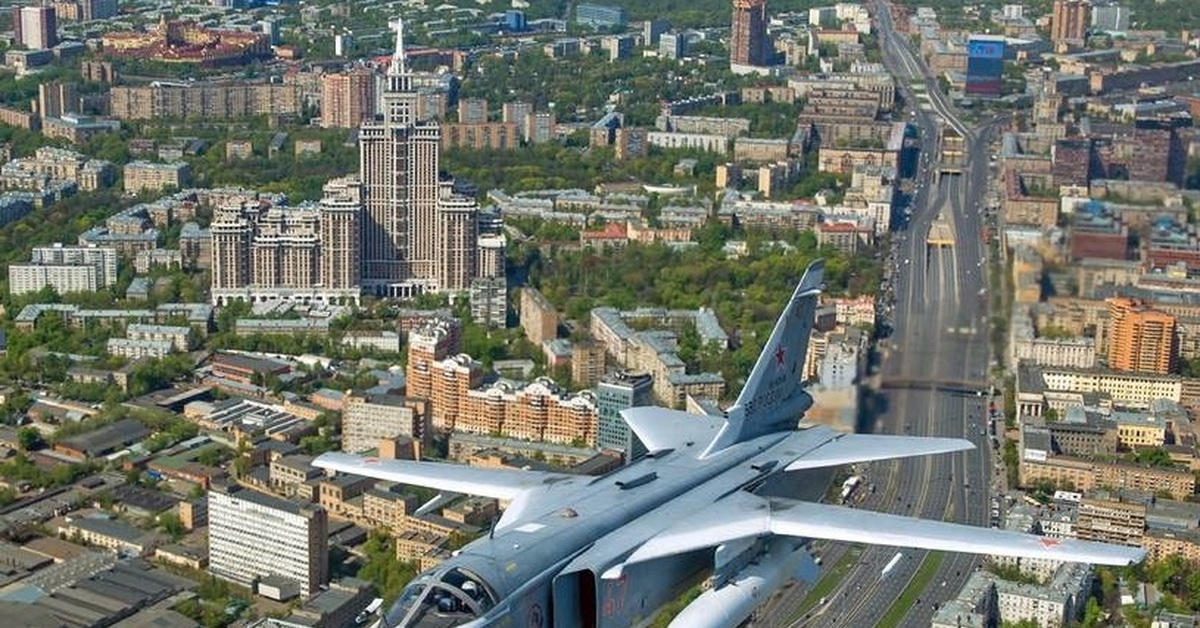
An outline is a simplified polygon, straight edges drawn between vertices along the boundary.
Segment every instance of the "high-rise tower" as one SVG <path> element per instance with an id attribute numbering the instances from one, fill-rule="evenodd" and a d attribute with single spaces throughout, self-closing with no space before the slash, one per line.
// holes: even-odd
<path id="1" fill-rule="evenodd" d="M 770 53 L 770 47 L 767 32 L 766 0 L 734 0 L 733 5 L 731 39 L 730 43 L 731 65 L 754 66 L 764 66 L 768 64 Z"/>
<path id="2" fill-rule="evenodd" d="M 1169 314 L 1149 307 L 1139 300 L 1123 297 L 1115 297 L 1108 300 L 1108 364 L 1110 368 L 1125 371 L 1135 371 L 1166 374 L 1173 370 L 1176 352 L 1174 338 L 1175 318 Z"/>
<path id="3" fill-rule="evenodd" d="M 441 130 L 437 120 L 420 120 L 417 116 L 418 97 L 412 73 L 407 66 L 404 51 L 402 21 L 392 22 L 397 32 L 396 46 L 381 97 L 381 115 L 360 128 L 360 169 L 363 188 L 364 215 L 361 222 L 362 280 L 364 290 L 382 296 L 407 297 L 431 290 L 462 290 L 469 286 L 470 277 L 464 277 L 457 269 L 468 268 L 473 276 L 477 243 L 476 208 L 473 200 L 452 194 L 439 181 L 439 170 Z"/>
<path id="4" fill-rule="evenodd" d="M 1091 5 L 1083 0 L 1054 0 L 1051 24 L 1051 41 L 1055 43 L 1063 41 L 1080 42 L 1084 40 L 1090 20 Z"/>

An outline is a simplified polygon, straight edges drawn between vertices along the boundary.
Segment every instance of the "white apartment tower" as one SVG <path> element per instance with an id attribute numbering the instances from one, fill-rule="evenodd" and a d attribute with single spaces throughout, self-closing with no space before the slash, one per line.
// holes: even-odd
<path id="1" fill-rule="evenodd" d="M 436 120 L 417 120 L 418 94 L 404 55 L 402 21 L 392 22 L 397 32 L 396 47 L 381 95 L 380 116 L 360 128 L 360 169 L 363 188 L 364 213 L 361 223 L 362 282 L 364 291 L 382 296 L 409 297 L 428 291 L 464 291 L 473 279 L 477 242 L 477 206 L 469 199 L 457 195 L 439 182 L 440 126 Z"/>

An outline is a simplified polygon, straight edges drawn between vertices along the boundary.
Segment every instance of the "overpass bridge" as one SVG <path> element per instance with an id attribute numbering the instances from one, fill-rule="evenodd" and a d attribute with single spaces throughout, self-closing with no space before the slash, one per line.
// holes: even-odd
<path id="1" fill-rule="evenodd" d="M 927 390 L 963 394 L 990 395 L 994 392 L 991 382 L 979 380 L 940 380 L 917 378 L 892 378 L 884 377 L 880 383 L 880 390 Z"/>
<path id="2" fill-rule="evenodd" d="M 938 169 L 936 173 L 937 180 L 946 175 L 962 175 L 966 159 L 966 146 L 964 137 L 948 125 L 940 125 L 938 139 L 939 152 L 938 157 Z"/>
<path id="3" fill-rule="evenodd" d="M 929 248 L 953 248 L 954 244 L 954 230 L 951 222 L 942 215 L 940 213 L 936 220 L 932 223 L 926 243 Z"/>

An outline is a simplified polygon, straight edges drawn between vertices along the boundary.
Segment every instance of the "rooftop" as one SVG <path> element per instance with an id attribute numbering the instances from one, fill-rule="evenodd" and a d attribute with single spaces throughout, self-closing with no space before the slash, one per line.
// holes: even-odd
<path id="1" fill-rule="evenodd" d="M 123 419 L 95 430 L 61 440 L 59 444 L 84 452 L 88 457 L 103 455 L 146 437 L 150 432 L 141 423 L 133 419 Z"/>

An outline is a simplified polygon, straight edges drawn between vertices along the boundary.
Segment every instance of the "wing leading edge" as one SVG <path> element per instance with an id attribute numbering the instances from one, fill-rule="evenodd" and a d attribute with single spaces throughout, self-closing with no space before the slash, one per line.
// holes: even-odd
<path id="1" fill-rule="evenodd" d="M 747 538 L 776 535 L 912 548 L 1123 566 L 1139 562 L 1146 556 L 1144 549 L 1070 539 L 1066 540 L 940 521 L 934 521 L 823 504 L 764 498 L 745 492 L 734 494 L 717 502 L 705 513 L 667 529 L 645 542 L 621 564 L 604 573 L 605 579 L 618 578 L 624 566 L 710 547 Z"/>
<path id="2" fill-rule="evenodd" d="M 551 489 L 556 484 L 570 481 L 578 476 L 526 470 L 504 469 L 486 469 L 445 463 L 382 459 L 341 453 L 325 453 L 312 462 L 314 466 L 329 470 L 429 488 L 448 493 L 459 493 L 511 501 L 496 527 L 502 528 L 519 519 L 539 494 Z"/>
<path id="3" fill-rule="evenodd" d="M 786 471 L 820 468 L 880 460 L 893 459 L 970 450 L 976 448 L 969 440 L 955 438 L 899 436 L 866 434 L 843 434 L 831 440 L 786 465 Z"/>

